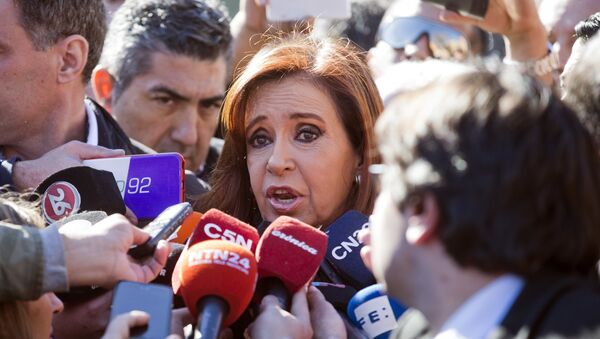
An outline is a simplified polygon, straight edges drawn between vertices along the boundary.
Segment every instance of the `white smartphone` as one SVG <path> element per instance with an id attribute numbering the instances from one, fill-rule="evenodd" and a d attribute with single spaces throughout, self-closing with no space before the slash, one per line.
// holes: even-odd
<path id="1" fill-rule="evenodd" d="M 307 17 L 337 19 L 348 19 L 351 15 L 349 0 L 268 0 L 266 11 L 268 21 L 296 21 Z"/>

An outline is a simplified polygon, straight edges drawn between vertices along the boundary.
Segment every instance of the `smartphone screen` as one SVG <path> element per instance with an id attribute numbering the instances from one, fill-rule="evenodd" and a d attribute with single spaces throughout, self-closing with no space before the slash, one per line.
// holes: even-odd
<path id="1" fill-rule="evenodd" d="M 278 0 L 269 0 L 266 10 L 267 19 L 270 21 L 294 21 L 308 17 L 316 17 L 335 19 L 347 19 L 351 16 L 349 0 L 306 0 L 300 1 Z"/>
<path id="2" fill-rule="evenodd" d="M 93 168 L 112 172 L 114 176 L 126 206 L 134 212 L 138 219 L 143 220 L 153 219 L 169 206 L 182 202 L 184 198 L 184 159 L 179 153 L 162 153 L 158 154 L 139 155 L 114 158 L 86 160 L 82 163 Z"/>
<path id="3" fill-rule="evenodd" d="M 169 335 L 171 319 L 172 295 L 172 290 L 167 286 L 152 284 L 148 284 L 126 281 L 120 281 L 116 287 L 114 292 L 110 318 L 111 320 L 121 314 L 135 310 L 144 311 L 150 315 L 148 326 L 132 329 L 130 333 L 132 338 L 165 338 Z"/>

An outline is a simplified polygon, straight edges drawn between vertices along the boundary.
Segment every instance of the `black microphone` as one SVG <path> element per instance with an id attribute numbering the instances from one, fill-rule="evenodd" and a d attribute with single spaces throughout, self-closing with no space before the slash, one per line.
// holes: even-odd
<path id="1" fill-rule="evenodd" d="M 85 166 L 68 168 L 55 173 L 44 180 L 35 190 L 41 197 L 41 205 L 44 217 L 49 224 L 55 222 L 82 211 L 103 211 L 110 215 L 116 213 L 125 214 L 126 208 L 113 174 L 107 171 L 93 169 Z"/>
<path id="2" fill-rule="evenodd" d="M 354 210 L 350 210 L 344 214 L 330 225 L 325 231 L 329 238 L 326 259 L 343 280 L 357 290 L 375 284 L 375 279 L 372 274 L 365 266 L 360 255 L 360 250 L 363 245 L 358 239 L 358 234 L 361 230 L 369 227 L 368 217 Z"/>

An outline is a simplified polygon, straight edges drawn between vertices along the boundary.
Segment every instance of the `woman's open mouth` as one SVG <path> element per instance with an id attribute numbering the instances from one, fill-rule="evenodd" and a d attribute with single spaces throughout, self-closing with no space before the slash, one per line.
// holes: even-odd
<path id="1" fill-rule="evenodd" d="M 286 214 L 290 213 L 297 207 L 300 202 L 301 197 L 296 191 L 289 187 L 285 186 L 270 186 L 267 191 L 267 198 L 272 207 L 277 213 L 282 214 Z"/>

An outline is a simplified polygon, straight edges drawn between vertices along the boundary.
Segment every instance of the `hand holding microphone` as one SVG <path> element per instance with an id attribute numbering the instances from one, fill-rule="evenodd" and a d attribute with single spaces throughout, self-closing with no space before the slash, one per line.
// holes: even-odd
<path id="1" fill-rule="evenodd" d="M 320 338 L 346 338 L 346 330 L 342 319 L 331 304 L 327 302 L 319 290 L 312 286 L 307 289 L 303 287 L 293 295 L 290 310 L 289 312 L 281 308 L 280 304 L 277 298 L 269 294 L 263 298 L 260 307 L 260 313 L 256 320 L 248 327 L 247 331 L 251 338 L 309 338 L 313 337 Z"/>

